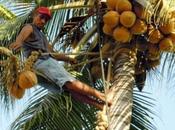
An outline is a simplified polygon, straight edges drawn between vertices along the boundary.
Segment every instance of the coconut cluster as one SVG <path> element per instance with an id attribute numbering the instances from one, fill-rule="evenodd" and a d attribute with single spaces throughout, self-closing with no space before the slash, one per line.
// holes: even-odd
<path id="1" fill-rule="evenodd" d="M 39 54 L 39 52 L 35 51 L 33 51 L 26 61 L 24 65 L 24 69 L 23 70 L 20 74 L 19 77 L 19 84 L 20 88 L 25 89 L 31 88 L 32 87 L 37 84 L 38 80 L 37 82 L 37 77 L 33 69 L 33 66 L 35 62 L 38 58 Z"/>
<path id="2" fill-rule="evenodd" d="M 162 25 L 158 25 L 154 22 L 148 23 L 146 21 L 147 17 L 149 17 L 149 13 L 144 11 L 146 10 L 142 7 L 142 6 L 135 2 L 130 0 L 107 0 L 107 4 L 108 10 L 105 15 L 104 13 L 103 20 L 104 24 L 103 28 L 103 32 L 107 35 L 112 36 L 117 42 L 122 43 L 127 43 L 132 39 L 133 35 L 142 36 L 143 34 L 146 38 L 147 42 L 152 44 L 156 44 L 159 50 L 162 51 L 173 51 L 174 49 L 175 35 L 175 31 L 174 22 L 173 20 L 166 23 Z"/>
<path id="3" fill-rule="evenodd" d="M 103 30 L 104 34 L 105 34 L 115 40 L 117 44 L 123 44 L 132 42 L 132 43 L 136 45 L 137 53 L 137 62 L 135 66 L 135 74 L 136 84 L 141 84 L 139 90 L 142 90 L 146 77 L 146 72 L 152 69 L 155 69 L 160 63 L 161 52 L 174 52 L 175 50 L 175 32 L 174 19 L 175 15 L 174 14 L 170 12 L 167 14 L 168 20 L 167 20 L 160 22 L 161 18 L 159 9 L 161 10 L 161 6 L 160 4 L 160 8 L 157 8 L 157 10 L 152 12 L 135 1 L 131 0 L 108 0 L 106 1 L 107 7 L 107 11 L 103 16 L 103 24 L 104 22 Z M 105 49 L 105 45 L 104 43 L 104 47 Z M 108 48 L 107 51 L 109 51 Z"/>
<path id="4" fill-rule="evenodd" d="M 38 59 L 39 53 L 34 51 L 25 62 L 24 65 L 23 70 L 17 73 L 19 73 L 17 78 L 15 82 L 10 89 L 10 91 L 9 91 L 11 96 L 17 99 L 21 99 L 24 95 L 25 93 L 25 89 L 26 89 L 30 88 L 37 84 L 37 77 L 32 68 L 33 68 L 33 66 L 34 62 Z"/>
<path id="5" fill-rule="evenodd" d="M 131 39 L 134 39 L 137 47 L 138 51 L 144 52 L 144 58 L 145 56 L 149 62 L 150 60 L 150 65 L 153 64 L 153 68 L 155 64 L 156 66 L 158 62 L 159 64 L 160 62 L 160 54 L 165 51 L 167 52 L 171 52 L 175 50 L 175 30 L 173 18 L 165 23 L 161 25 L 156 23 L 154 20 L 148 22 L 149 17 L 151 17 L 151 13 L 147 12 L 146 11 L 141 5 L 134 1 L 128 0 L 107 0 L 107 5 L 108 11 L 104 14 L 103 19 L 104 24 L 103 28 L 103 32 L 107 35 L 113 37 L 117 43 L 129 43 Z M 142 40 L 137 40 L 138 37 L 143 37 Z M 156 62 L 154 65 L 154 61 L 156 61 Z"/>
<path id="6" fill-rule="evenodd" d="M 107 0 L 107 6 L 109 10 L 104 14 L 103 19 L 104 22 L 103 31 L 106 35 L 109 35 L 113 37 L 117 42 L 122 43 L 127 43 L 131 40 L 133 35 L 140 35 L 146 32 L 147 30 L 147 26 L 144 20 L 143 20 L 139 18 L 134 10 L 134 8 L 132 2 L 128 0 Z"/>

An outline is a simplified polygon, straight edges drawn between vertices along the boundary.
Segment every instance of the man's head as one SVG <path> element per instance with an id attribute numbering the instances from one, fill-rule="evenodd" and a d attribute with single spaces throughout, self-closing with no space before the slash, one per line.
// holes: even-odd
<path id="1" fill-rule="evenodd" d="M 51 19 L 51 10 L 50 12 L 49 8 L 45 7 L 40 7 L 36 9 L 34 16 L 33 23 L 40 28 L 42 28 L 47 22 L 48 21 Z"/>

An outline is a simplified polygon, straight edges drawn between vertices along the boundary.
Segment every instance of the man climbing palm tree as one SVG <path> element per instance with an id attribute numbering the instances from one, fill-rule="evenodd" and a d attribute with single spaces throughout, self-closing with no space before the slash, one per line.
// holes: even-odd
<path id="1" fill-rule="evenodd" d="M 39 56 L 38 60 L 35 62 L 34 67 L 35 70 L 38 71 L 47 77 L 59 86 L 57 89 L 61 92 L 65 90 L 69 91 L 74 98 L 85 103 L 91 104 L 100 109 L 103 109 L 103 105 L 105 104 L 105 95 L 99 91 L 77 80 L 70 75 L 62 66 L 57 63 L 57 60 L 60 60 L 74 63 L 75 59 L 66 56 L 62 54 L 61 54 L 54 57 L 53 57 L 49 55 L 43 55 Z M 20 33 L 17 37 L 15 42 L 10 45 L 10 48 L 17 51 L 18 50 L 22 47 L 24 51 L 24 55 L 28 58 L 31 54 L 32 51 L 41 51 L 45 53 L 46 52 L 50 52 L 51 50 L 48 42 L 41 30 L 44 26 L 51 18 L 51 14 L 50 10 L 46 7 L 39 7 L 35 12 L 33 18 L 33 22 L 30 24 L 26 24 L 22 29 Z M 92 96 L 100 100 L 101 101 L 98 101 L 91 97 Z M 112 103 L 108 101 L 108 105 Z"/>

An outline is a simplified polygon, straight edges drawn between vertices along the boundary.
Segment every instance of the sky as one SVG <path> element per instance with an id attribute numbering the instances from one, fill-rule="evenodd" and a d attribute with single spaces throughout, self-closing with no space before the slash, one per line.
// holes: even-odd
<path id="1" fill-rule="evenodd" d="M 174 129 L 175 105 L 175 86 L 173 86 L 173 76 L 171 79 L 171 83 L 167 78 L 165 73 L 165 75 L 161 74 L 161 73 L 157 75 L 153 73 L 152 74 L 150 77 L 148 74 L 147 79 L 144 89 L 142 90 L 146 92 L 152 93 L 151 97 L 152 96 L 155 100 L 156 99 L 154 110 L 156 112 L 156 116 L 154 116 L 154 123 L 157 128 L 157 130 L 172 130 Z M 8 113 L 3 110 L 3 107 L 1 103 L 0 105 L 0 130 L 9 130 L 9 127 L 10 125 L 24 108 L 24 107 L 27 103 L 28 97 L 30 97 L 26 93 L 22 100 L 19 100 L 16 104 L 14 110 Z M 164 72 L 167 73 L 167 71 Z"/>
<path id="2" fill-rule="evenodd" d="M 145 87 L 145 91 L 150 92 L 152 92 L 152 95 L 154 99 L 156 99 L 155 105 L 156 103 L 156 105 L 154 109 L 156 112 L 156 116 L 154 118 L 155 126 L 157 126 L 157 130 L 172 130 L 174 129 L 174 125 L 175 109 L 175 95 L 173 95 L 175 92 L 175 88 L 171 90 L 172 89 L 167 90 L 167 88 L 170 83 L 165 82 L 161 81 L 155 83 L 151 85 L 153 86 L 146 86 L 150 83 L 147 83 Z"/>

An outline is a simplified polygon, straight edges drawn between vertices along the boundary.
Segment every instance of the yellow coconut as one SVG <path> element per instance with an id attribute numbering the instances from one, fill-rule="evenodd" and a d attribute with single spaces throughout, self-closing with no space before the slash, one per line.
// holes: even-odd
<path id="1" fill-rule="evenodd" d="M 104 23 L 112 27 L 114 27 L 118 25 L 119 23 L 119 17 L 120 17 L 118 12 L 114 11 L 108 11 L 103 17 L 103 19 Z"/>
<path id="2" fill-rule="evenodd" d="M 161 32 L 157 29 L 153 28 L 153 29 L 149 31 L 148 35 L 148 39 L 150 43 L 155 44 L 156 44 L 164 37 Z"/>
<path id="3" fill-rule="evenodd" d="M 136 3 L 135 3 L 133 7 L 135 13 L 138 18 L 145 20 L 145 13 L 144 9 L 140 4 Z"/>
<path id="4" fill-rule="evenodd" d="M 136 20 L 136 16 L 134 12 L 130 11 L 124 11 L 120 16 L 120 23 L 125 27 L 129 28 L 133 26 Z"/>
<path id="5" fill-rule="evenodd" d="M 106 1 L 108 9 L 111 10 L 115 10 L 116 4 L 118 0 L 108 0 Z"/>
<path id="6" fill-rule="evenodd" d="M 27 70 L 22 72 L 21 72 L 19 76 L 19 84 L 20 88 L 27 89 L 32 87 L 36 85 L 38 81 L 37 82 L 37 77 L 35 73 L 31 71 Z"/>
<path id="7" fill-rule="evenodd" d="M 168 35 L 168 39 L 169 37 L 172 41 L 174 45 L 175 43 L 175 33 L 172 33 Z"/>
<path id="8" fill-rule="evenodd" d="M 137 19 L 135 23 L 131 28 L 131 30 L 130 30 L 132 34 L 139 35 L 145 33 L 147 30 L 147 25 L 146 24 L 143 20 Z"/>
<path id="9" fill-rule="evenodd" d="M 119 42 L 124 43 L 129 42 L 131 38 L 131 34 L 128 29 L 122 26 L 120 27 L 118 27 L 114 30 L 113 35 L 114 39 Z"/>
<path id="10" fill-rule="evenodd" d="M 124 11 L 131 11 L 132 9 L 132 5 L 130 1 L 128 0 L 118 0 L 118 1 L 116 4 L 116 11 L 119 11 L 117 12 L 122 13 Z M 116 0 L 116 1 L 117 1 L 117 0 Z"/>
<path id="11" fill-rule="evenodd" d="M 110 35 L 110 37 L 113 33 L 113 28 L 107 24 L 104 24 L 103 28 L 103 32 L 107 35 Z"/>
<path id="12" fill-rule="evenodd" d="M 161 40 L 159 44 L 159 49 L 162 51 L 172 51 L 173 49 L 173 43 L 171 39 L 169 38 L 165 38 Z"/>
<path id="13" fill-rule="evenodd" d="M 13 85 L 10 89 L 10 95 L 15 98 L 20 99 L 24 96 L 25 92 L 25 90 L 21 88 L 17 85 Z"/>
<path id="14" fill-rule="evenodd" d="M 154 25 L 150 24 L 147 24 L 147 26 L 148 34 L 155 29 Z"/>
<path id="15" fill-rule="evenodd" d="M 164 34 L 170 34 L 170 33 L 175 31 L 175 27 L 173 22 L 172 22 L 165 24 L 159 27 L 159 30 Z"/>
<path id="16" fill-rule="evenodd" d="M 150 43 L 148 43 L 148 51 L 147 58 L 151 60 L 155 60 L 160 59 L 160 51 L 157 45 Z"/>
<path id="17" fill-rule="evenodd" d="M 159 53 L 159 49 L 157 45 L 156 44 L 148 43 L 147 42 L 148 46 L 148 53 L 155 54 L 155 53 Z"/>

